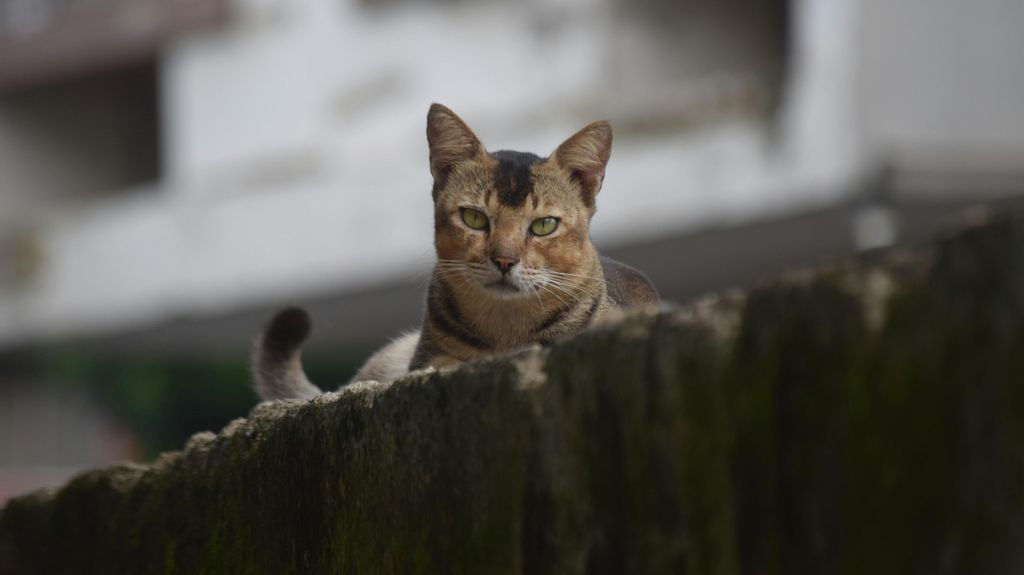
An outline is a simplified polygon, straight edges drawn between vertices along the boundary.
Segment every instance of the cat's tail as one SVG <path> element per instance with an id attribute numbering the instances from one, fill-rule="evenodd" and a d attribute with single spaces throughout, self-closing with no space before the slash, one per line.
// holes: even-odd
<path id="1" fill-rule="evenodd" d="M 309 315 L 303 308 L 289 307 L 277 313 L 266 326 L 261 334 L 254 343 L 251 361 L 251 369 L 255 389 L 262 400 L 293 399 L 312 399 L 323 392 L 307 379 L 301 363 L 301 347 L 311 333 L 311 321 Z"/>

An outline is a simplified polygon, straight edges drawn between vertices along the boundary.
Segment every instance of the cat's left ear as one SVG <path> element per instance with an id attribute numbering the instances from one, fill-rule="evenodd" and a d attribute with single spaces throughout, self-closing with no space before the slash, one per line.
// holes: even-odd
<path id="1" fill-rule="evenodd" d="M 612 137 L 612 127 L 607 121 L 598 121 L 588 125 L 562 143 L 551 156 L 559 166 L 570 173 L 571 177 L 580 184 L 584 202 L 588 207 L 592 207 L 597 194 L 600 190 L 611 151 Z"/>

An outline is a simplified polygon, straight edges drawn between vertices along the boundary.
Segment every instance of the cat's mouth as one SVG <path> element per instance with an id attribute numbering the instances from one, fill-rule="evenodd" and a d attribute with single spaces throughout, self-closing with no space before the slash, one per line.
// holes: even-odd
<path id="1" fill-rule="evenodd" d="M 503 295 L 512 295 L 520 293 L 521 289 L 513 283 L 508 276 L 503 276 L 502 278 L 485 285 L 488 289 Z"/>

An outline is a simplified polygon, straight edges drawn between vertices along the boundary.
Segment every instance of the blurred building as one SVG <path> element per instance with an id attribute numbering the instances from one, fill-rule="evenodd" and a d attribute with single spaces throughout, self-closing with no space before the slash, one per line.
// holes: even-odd
<path id="1" fill-rule="evenodd" d="M 372 347 L 417 321 L 433 251 L 424 113 L 434 100 L 460 113 L 491 149 L 524 149 L 544 154 L 588 121 L 607 117 L 615 127 L 615 145 L 592 233 L 603 250 L 645 270 L 669 300 L 751 281 L 828 256 L 922 236 L 962 206 L 983 202 L 996 208 L 1015 203 L 1024 186 L 1024 4 L 999 0 L 802 0 L 761 2 L 648 0 L 470 1 L 444 0 L 0 0 L 0 349 L 13 356 L 58 343 L 105 354 L 240 357 L 267 311 L 290 302 L 311 306 L 320 325 L 312 352 Z"/>

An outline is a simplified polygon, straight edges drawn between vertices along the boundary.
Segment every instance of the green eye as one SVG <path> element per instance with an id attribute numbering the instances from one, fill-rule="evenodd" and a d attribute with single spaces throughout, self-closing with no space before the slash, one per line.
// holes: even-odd
<path id="1" fill-rule="evenodd" d="M 530 224 L 530 231 L 536 236 L 545 236 L 550 234 L 557 229 L 559 222 L 558 218 L 550 217 L 546 217 L 535 220 Z"/>
<path id="2" fill-rule="evenodd" d="M 475 230 L 483 230 L 487 228 L 489 223 L 486 215 L 479 211 L 471 208 L 461 208 L 461 215 L 462 219 L 466 225 Z"/>

